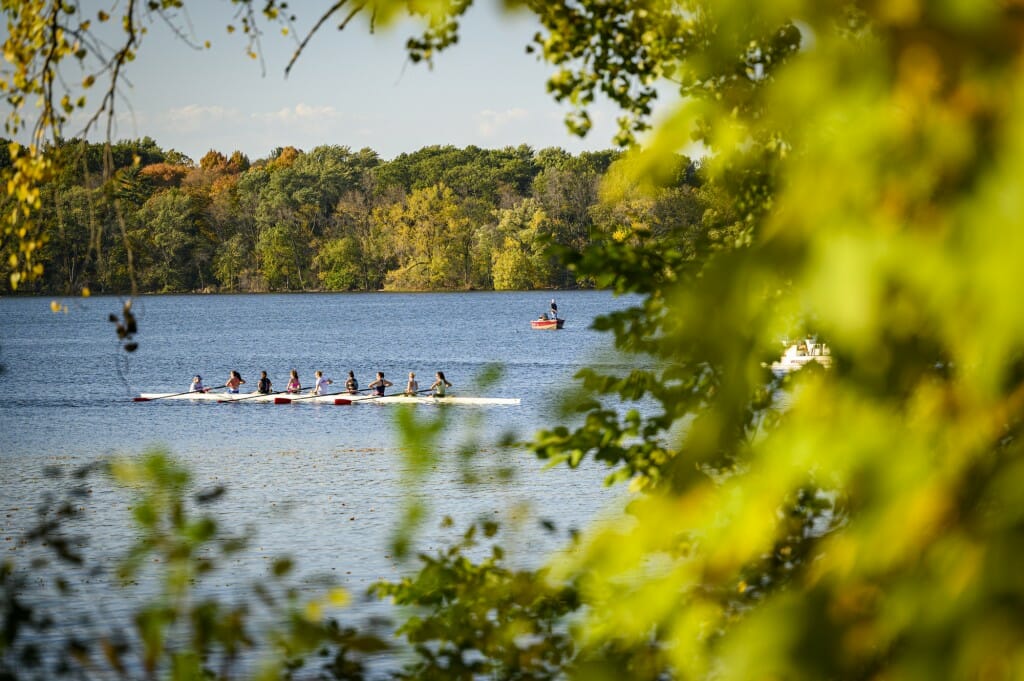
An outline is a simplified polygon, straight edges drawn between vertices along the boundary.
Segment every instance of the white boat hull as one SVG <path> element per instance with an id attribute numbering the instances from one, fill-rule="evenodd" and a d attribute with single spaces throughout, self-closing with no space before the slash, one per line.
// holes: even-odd
<path id="1" fill-rule="evenodd" d="M 777 377 L 800 369 L 812 362 L 817 363 L 826 369 L 831 367 L 832 361 L 830 351 L 827 345 L 820 343 L 806 342 L 788 344 L 781 358 L 770 365 L 772 371 Z"/>
<path id="2" fill-rule="evenodd" d="M 253 393 L 230 394 L 222 393 L 189 393 L 183 394 L 143 393 L 135 400 L 140 401 L 164 400 L 173 401 L 183 400 L 207 402 L 229 402 L 287 404 L 316 404 L 345 405 L 365 403 L 370 404 L 440 404 L 463 405 L 520 405 L 520 398 L 461 397 L 457 396 L 435 397 L 428 395 L 407 396 L 403 395 L 389 395 L 382 397 L 362 395 L 349 395 L 344 393 L 330 394 L 320 396 L 277 394 L 261 395 Z"/>

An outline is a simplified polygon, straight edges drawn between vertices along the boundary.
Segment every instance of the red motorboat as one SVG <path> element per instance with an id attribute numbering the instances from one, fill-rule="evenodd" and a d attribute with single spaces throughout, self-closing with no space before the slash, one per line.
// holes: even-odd
<path id="1" fill-rule="evenodd" d="M 545 315 L 540 318 L 535 320 L 531 320 L 531 326 L 533 329 L 548 330 L 553 330 L 562 329 L 564 324 L 565 320 L 561 318 L 550 318 Z"/>

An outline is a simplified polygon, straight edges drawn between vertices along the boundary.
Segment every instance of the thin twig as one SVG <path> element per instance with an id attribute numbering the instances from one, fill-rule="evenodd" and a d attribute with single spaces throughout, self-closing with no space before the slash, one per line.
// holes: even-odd
<path id="1" fill-rule="evenodd" d="M 328 19 L 341 9 L 347 0 L 338 0 L 335 4 L 324 13 L 300 43 L 285 69 L 285 76 L 289 74 L 292 67 L 304 50 L 306 46 L 311 39 Z M 359 11 L 364 5 L 359 5 L 354 12 Z M 347 18 L 342 26 L 347 22 Z"/>

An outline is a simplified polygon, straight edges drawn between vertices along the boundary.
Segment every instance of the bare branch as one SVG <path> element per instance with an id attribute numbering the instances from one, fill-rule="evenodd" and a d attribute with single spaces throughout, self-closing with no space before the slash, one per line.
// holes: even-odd
<path id="1" fill-rule="evenodd" d="M 324 13 L 299 44 L 297 48 L 285 69 L 285 76 L 289 74 L 291 69 L 298 59 L 313 36 L 318 32 L 322 25 L 343 7 L 347 0 L 338 0 L 334 5 L 324 12 Z M 364 3 L 357 6 L 346 18 L 339 27 L 339 30 L 343 29 L 350 19 L 366 5 Z"/>

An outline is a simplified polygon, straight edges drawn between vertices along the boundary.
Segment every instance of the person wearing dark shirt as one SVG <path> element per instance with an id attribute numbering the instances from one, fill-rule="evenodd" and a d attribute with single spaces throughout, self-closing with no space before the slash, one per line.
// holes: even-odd
<path id="1" fill-rule="evenodd" d="M 377 372 L 377 378 L 367 386 L 372 389 L 377 396 L 383 396 L 386 387 L 391 387 L 393 383 L 385 379 L 383 372 Z"/>

